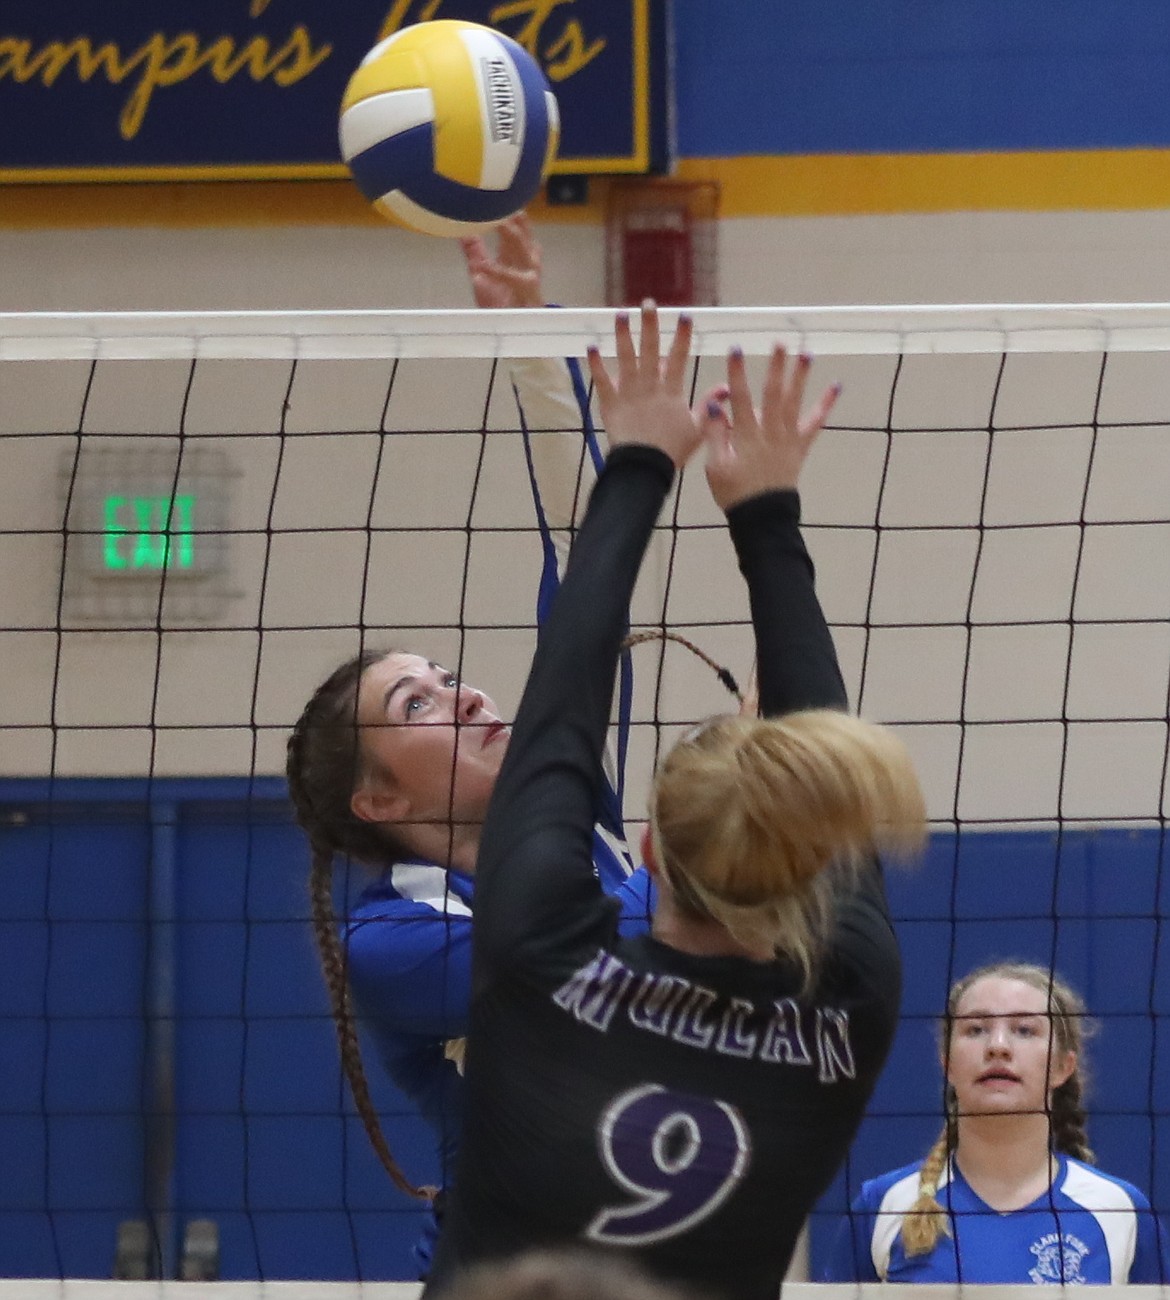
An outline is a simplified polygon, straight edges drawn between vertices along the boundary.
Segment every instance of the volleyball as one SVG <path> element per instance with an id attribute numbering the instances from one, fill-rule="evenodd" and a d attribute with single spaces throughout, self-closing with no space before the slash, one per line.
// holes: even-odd
<path id="1" fill-rule="evenodd" d="M 432 235 L 458 237 L 488 229 L 522 209 L 535 196 L 555 156 L 559 135 L 557 102 L 538 63 L 523 47 L 496 30 L 476 23 L 451 19 L 417 23 L 381 41 L 366 55 L 350 80 L 342 99 L 339 131 L 341 154 L 360 190 L 384 216 L 400 225 Z"/>

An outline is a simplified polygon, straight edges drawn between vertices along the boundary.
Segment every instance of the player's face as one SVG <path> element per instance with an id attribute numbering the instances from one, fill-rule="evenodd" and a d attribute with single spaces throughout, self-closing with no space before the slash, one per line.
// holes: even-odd
<path id="1" fill-rule="evenodd" d="M 1057 1048 L 1048 1011 L 1048 993 L 1025 982 L 999 976 L 985 976 L 968 989 L 957 1006 L 944 1066 L 957 1100 L 960 1115 L 1046 1113 L 1052 1091 L 1068 1078 L 1075 1067 L 1075 1053 Z"/>
<path id="2" fill-rule="evenodd" d="M 355 811 L 366 819 L 408 825 L 462 826 L 481 823 L 501 765 L 510 733 L 490 698 L 459 680 L 447 669 L 416 655 L 394 652 L 366 669 L 359 688 L 358 711 L 364 772 L 355 795 Z"/>

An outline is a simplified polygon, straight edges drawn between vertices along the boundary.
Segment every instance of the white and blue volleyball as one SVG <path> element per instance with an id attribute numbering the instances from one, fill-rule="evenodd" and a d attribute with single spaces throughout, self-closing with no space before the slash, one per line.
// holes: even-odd
<path id="1" fill-rule="evenodd" d="M 340 150 L 359 188 L 382 214 L 402 226 L 433 235 L 460 237 L 490 228 L 525 207 L 538 191 L 554 159 L 559 136 L 557 102 L 539 65 L 519 44 L 492 28 L 462 20 L 438 20 L 411 25 L 378 43 L 363 60 L 349 82 L 341 104 Z"/>

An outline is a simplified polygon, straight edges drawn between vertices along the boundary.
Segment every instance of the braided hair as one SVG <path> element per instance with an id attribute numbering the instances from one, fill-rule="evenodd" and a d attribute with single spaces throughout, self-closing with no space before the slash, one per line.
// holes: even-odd
<path id="1" fill-rule="evenodd" d="M 1088 1164 L 1096 1161 L 1087 1139 L 1087 1114 L 1083 1102 L 1086 1081 L 1083 1066 L 1083 1045 L 1090 1032 L 1084 1002 L 1070 987 L 1050 970 L 1030 963 L 1000 962 L 977 968 L 951 987 L 941 1028 L 943 1051 L 949 1044 L 958 1008 L 964 996 L 978 981 L 990 977 L 1018 981 L 1044 992 L 1048 999 L 1047 1015 L 1051 1022 L 1055 1046 L 1060 1053 L 1075 1052 L 1076 1064 L 1068 1079 L 1053 1090 L 1049 1118 L 1051 1148 Z M 949 1084 L 946 1093 L 946 1118 L 943 1130 L 923 1161 L 919 1176 L 919 1195 L 902 1220 L 901 1236 L 906 1256 L 929 1254 L 944 1235 L 951 1235 L 947 1216 L 937 1197 L 939 1182 L 958 1143 L 957 1103 Z"/>
<path id="2" fill-rule="evenodd" d="M 297 821 L 308 837 L 312 856 L 309 883 L 314 934 L 329 995 L 342 1065 L 369 1140 L 396 1187 L 418 1199 L 431 1199 L 431 1192 L 414 1186 L 394 1159 L 384 1136 L 365 1075 L 346 970 L 346 951 L 338 933 L 333 904 L 333 862 L 339 853 L 375 866 L 396 857 L 396 844 L 384 827 L 358 818 L 351 809 L 351 797 L 362 766 L 357 713 L 358 690 L 365 670 L 394 651 L 365 651 L 340 665 L 318 688 L 307 703 L 290 736 L 287 747 L 286 778 Z"/>

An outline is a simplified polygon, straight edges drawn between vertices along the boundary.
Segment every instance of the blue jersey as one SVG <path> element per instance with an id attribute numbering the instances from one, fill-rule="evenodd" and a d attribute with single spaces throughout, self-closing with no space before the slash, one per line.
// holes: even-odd
<path id="1" fill-rule="evenodd" d="M 405 861 L 390 867 L 363 891 L 351 912 L 344 934 L 350 986 L 365 1029 L 382 1067 L 400 1090 L 413 1101 L 436 1135 L 441 1169 L 449 1169 L 459 1139 L 462 1079 L 447 1051 L 448 1042 L 465 1036 L 471 995 L 470 970 L 473 877 L 421 861 Z M 594 839 L 594 861 L 603 889 L 618 901 L 621 933 L 632 935 L 646 932 L 652 903 L 650 877 L 643 866 L 635 870 L 620 845 L 599 828 Z"/>
<path id="2" fill-rule="evenodd" d="M 350 986 L 361 1020 L 378 1060 L 392 1081 L 414 1104 L 435 1135 L 443 1185 L 448 1183 L 461 1132 L 464 1079 L 448 1044 L 466 1035 L 471 993 L 471 933 L 474 878 L 424 861 L 396 863 L 365 889 L 351 911 L 344 933 Z M 653 884 L 644 866 L 634 870 L 622 843 L 599 826 L 594 832 L 594 861 L 601 887 L 615 899 L 619 912 L 619 931 L 627 936 L 647 932 L 653 904 Z M 432 1217 L 414 1251 L 422 1277 L 427 1273 L 438 1227 Z"/>
<path id="3" fill-rule="evenodd" d="M 947 1214 L 952 1235 L 943 1236 L 930 1254 L 908 1257 L 903 1248 L 900 1230 L 905 1213 L 919 1196 L 919 1162 L 866 1182 L 835 1242 L 832 1257 L 821 1281 L 1001 1284 L 1162 1284 L 1170 1275 L 1170 1260 L 1165 1235 L 1145 1196 L 1129 1183 L 1061 1154 L 1052 1187 L 1030 1205 L 1007 1213 L 996 1212 L 975 1193 L 952 1160 L 944 1174 L 936 1198 Z"/>

